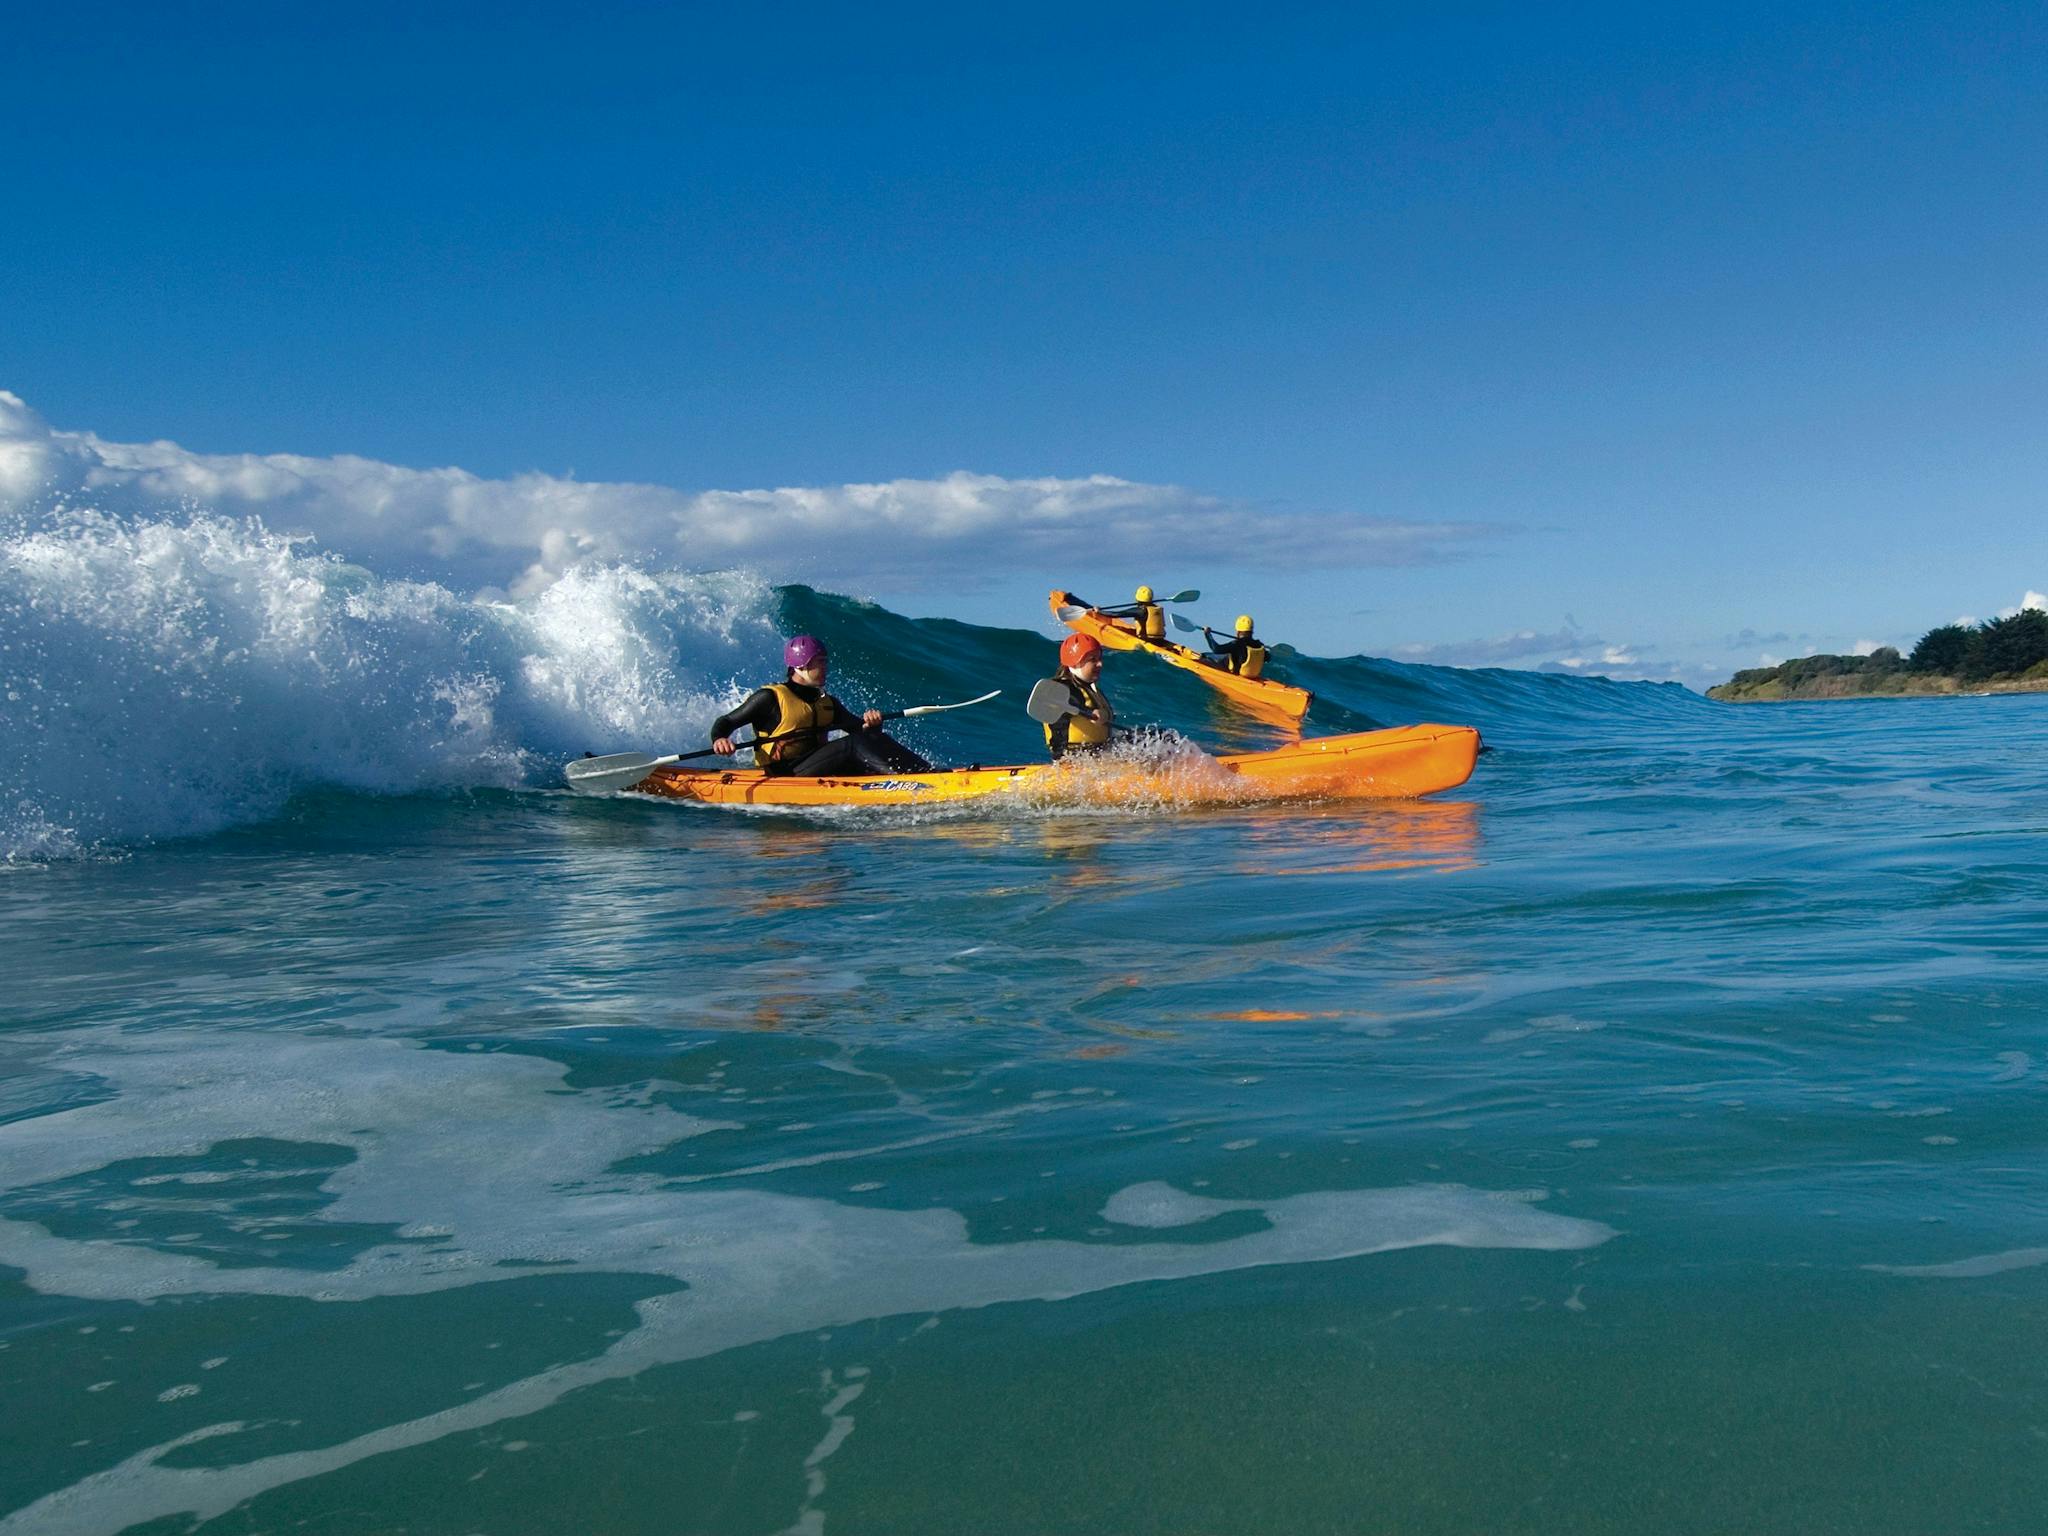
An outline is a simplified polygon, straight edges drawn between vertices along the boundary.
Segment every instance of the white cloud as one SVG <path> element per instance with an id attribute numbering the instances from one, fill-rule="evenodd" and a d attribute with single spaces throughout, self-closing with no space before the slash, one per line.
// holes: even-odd
<path id="1" fill-rule="evenodd" d="M 1413 663 L 1470 667 L 1508 664 L 1533 657 L 1547 658 L 1562 650 L 1575 648 L 1587 643 L 1589 638 L 1575 628 L 1567 627 L 1554 632 L 1541 632 L 1525 629 L 1494 637 L 1427 645 L 1409 644 L 1393 648 L 1389 654 L 1394 659 Z"/>
<path id="2" fill-rule="evenodd" d="M 635 559 L 684 569 L 749 564 L 778 579 L 849 581 L 959 574 L 966 567 L 1002 573 L 1023 564 L 1056 566 L 1081 547 L 1092 560 L 1161 553 L 1285 569 L 1416 565 L 1451 559 L 1511 531 L 1496 525 L 1266 510 L 1187 490 L 1104 475 L 1012 478 L 959 471 L 938 479 L 811 487 L 691 491 L 651 484 L 584 481 L 536 472 L 489 480 L 457 468 L 413 469 L 353 456 L 195 453 L 170 442 L 115 443 L 91 433 L 53 430 L 17 396 L 0 390 L 0 505 L 53 507 L 69 499 L 119 513 L 189 502 L 232 515 L 258 514 L 275 529 L 306 532 L 355 563 L 529 591 L 544 587 L 579 559 Z"/>
<path id="3" fill-rule="evenodd" d="M 1609 644 L 1586 637 L 1582 650 L 1537 665 L 1536 671 L 1586 677 L 1598 677 L 1620 682 L 1646 681 L 1677 682 L 1698 689 L 1726 680 L 1742 664 L 1739 658 L 1718 655 L 1681 660 L 1670 654 L 1661 642 Z"/>
<path id="4" fill-rule="evenodd" d="M 2017 605 L 1999 610 L 1999 617 L 2010 618 L 2027 609 L 2048 610 L 2048 596 L 2029 589 Z"/>
<path id="5" fill-rule="evenodd" d="M 1859 657 L 1867 657 L 1873 654 L 1880 648 L 1881 642 L 1867 639 L 1859 639 L 1855 644 L 1852 650 L 1853 655 Z"/>
<path id="6" fill-rule="evenodd" d="M 25 403 L 11 392 L 0 390 L 0 502 L 15 503 L 33 496 L 57 475 L 57 452 L 50 430 Z"/>
<path id="7" fill-rule="evenodd" d="M 1504 635 L 1426 645 L 1399 645 L 1386 652 L 1392 659 L 1413 663 L 1465 667 L 1497 666 L 1559 674 L 1605 677 L 1620 681 L 1680 681 L 1699 687 L 1724 680 L 1733 667 L 1719 659 L 1682 662 L 1655 654 L 1661 647 L 1634 642 L 1612 643 L 1578 628 L 1568 618 L 1563 628 L 1549 632 L 1523 628 Z"/>
<path id="8" fill-rule="evenodd" d="M 1746 626 L 1740 631 L 1726 637 L 1722 643 L 1731 650 L 1739 650 L 1755 645 L 1781 645 L 1804 641 L 1809 637 L 1781 631 L 1761 632 Z"/>
<path id="9" fill-rule="evenodd" d="M 1563 669 L 1606 675 L 1610 668 L 1633 669 L 1643 665 L 1628 645 L 1601 645 L 1597 654 L 1584 654 L 1557 658 L 1554 665 Z"/>

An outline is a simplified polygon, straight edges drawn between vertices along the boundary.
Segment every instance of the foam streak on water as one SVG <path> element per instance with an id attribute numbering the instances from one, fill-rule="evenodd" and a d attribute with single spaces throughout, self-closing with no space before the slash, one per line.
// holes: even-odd
<path id="1" fill-rule="evenodd" d="M 1201 1247 L 1026 1241 L 992 1256 L 968 1241 L 965 1222 L 942 1209 L 895 1212 L 752 1192 L 672 1193 L 655 1176 L 616 1177 L 615 1165 L 725 1126 L 616 1103 L 610 1094 L 551 1096 L 561 1073 L 529 1058 L 434 1054 L 342 1039 L 289 1043 L 259 1056 L 205 1037 L 165 1034 L 141 1048 L 64 1048 L 56 1062 L 119 1091 L 103 1104 L 0 1128 L 0 1149 L 19 1188 L 80 1176 L 115 1160 L 199 1156 L 225 1140 L 263 1137 L 349 1147 L 357 1157 L 330 1180 L 327 1217 L 432 1234 L 367 1250 L 339 1271 L 231 1267 L 124 1244 L 66 1242 L 29 1223 L 0 1223 L 0 1257 L 44 1294 L 135 1301 L 194 1294 L 250 1293 L 340 1303 L 481 1283 L 504 1261 L 548 1263 L 559 1272 L 635 1272 L 668 1276 L 689 1287 L 684 1298 L 642 1302 L 639 1325 L 595 1359 L 549 1369 L 466 1403 L 329 1447 L 204 1471 L 164 1467 L 169 1451 L 237 1432 L 232 1422 L 187 1432 L 0 1523 L 0 1531 L 94 1531 L 179 1512 L 214 1518 L 262 1491 L 376 1455 L 540 1411 L 575 1389 L 782 1334 L 905 1313 L 941 1312 L 1255 1266 L 1322 1261 L 1424 1244 L 1545 1249 L 1591 1248 L 1613 1235 L 1608 1228 L 1459 1187 L 1345 1191 L 1242 1203 L 1265 1217 L 1262 1231 Z"/>

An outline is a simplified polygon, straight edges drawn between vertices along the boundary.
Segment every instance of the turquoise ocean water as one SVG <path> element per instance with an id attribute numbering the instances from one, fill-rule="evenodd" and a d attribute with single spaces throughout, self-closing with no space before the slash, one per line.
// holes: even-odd
<path id="1" fill-rule="evenodd" d="M 0 566 L 0 849 L 0 1417 L 0 1532 L 1993 1532 L 2048 1525 L 2048 792 L 2048 697 L 1728 708 L 1672 687 L 1280 655 L 1277 672 L 1316 690 L 1315 733 L 1431 719 L 1480 725 L 1492 747 L 1467 787 L 1426 803 L 791 816 L 568 797 L 547 783 L 577 751 L 689 746 L 793 626 L 829 634 L 848 702 L 894 706 L 1007 688 L 1005 700 L 902 732 L 934 757 L 996 762 L 1035 754 L 1019 704 L 1052 648 L 1040 634 L 929 621 L 747 578 L 593 569 L 525 602 L 488 603 L 355 569 L 245 526 L 189 517 L 136 528 L 78 519 L 14 537 Z M 1121 711 L 1218 747 L 1272 739 L 1169 669 L 1117 658 L 1108 681 Z M 1042 597 L 990 598 L 1023 627 Z"/>

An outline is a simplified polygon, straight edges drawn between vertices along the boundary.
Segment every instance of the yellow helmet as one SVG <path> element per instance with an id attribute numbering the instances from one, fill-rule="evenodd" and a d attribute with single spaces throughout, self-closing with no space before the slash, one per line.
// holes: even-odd
<path id="1" fill-rule="evenodd" d="M 1240 635 L 1252 633 L 1254 627 L 1253 618 L 1248 614 L 1240 614 L 1235 621 L 1235 632 Z"/>
<path id="2" fill-rule="evenodd" d="M 1148 603 L 1152 601 L 1154 596 L 1152 588 L 1148 585 L 1140 585 L 1134 593 L 1134 600 L 1143 603 Z"/>

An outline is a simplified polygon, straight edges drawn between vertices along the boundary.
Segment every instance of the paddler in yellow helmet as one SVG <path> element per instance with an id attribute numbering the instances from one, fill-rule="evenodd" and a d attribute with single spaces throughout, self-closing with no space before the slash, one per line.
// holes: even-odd
<path id="1" fill-rule="evenodd" d="M 1059 646 L 1060 665 L 1052 680 L 1065 684 L 1070 711 L 1044 726 L 1047 748 L 1055 761 L 1071 753 L 1095 752 L 1110 744 L 1115 713 L 1099 686 L 1104 654 L 1101 644 L 1091 636 L 1076 633 L 1068 635 Z"/>
<path id="2" fill-rule="evenodd" d="M 1249 679 L 1258 679 L 1262 674 L 1268 652 L 1267 647 L 1255 637 L 1253 617 L 1248 614 L 1240 614 L 1235 620 L 1234 635 L 1226 638 L 1204 625 L 1203 633 L 1209 644 L 1211 654 L 1202 658 L 1209 663 Z"/>
<path id="3" fill-rule="evenodd" d="M 752 726 L 756 743 L 752 748 L 756 766 L 773 776 L 854 776 L 930 772 L 932 764 L 877 729 L 885 717 L 873 708 L 857 716 L 824 689 L 830 654 L 823 642 L 811 635 L 797 635 L 785 644 L 786 680 L 755 690 L 739 707 L 720 716 L 711 726 L 712 748 L 719 756 L 732 756 L 744 743 L 735 743 L 731 735 L 742 725 Z M 827 740 L 833 729 L 848 733 L 835 740 Z"/>
<path id="4" fill-rule="evenodd" d="M 1134 604 L 1130 611 L 1136 632 L 1146 640 L 1164 643 L 1166 636 L 1166 620 L 1164 606 L 1154 601 L 1154 590 L 1148 585 L 1140 585 L 1134 592 Z"/>

